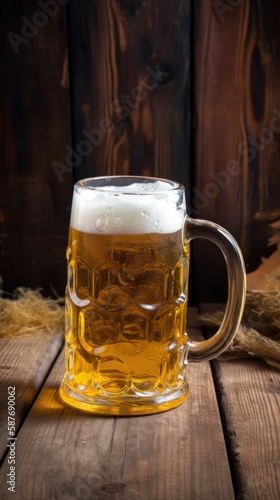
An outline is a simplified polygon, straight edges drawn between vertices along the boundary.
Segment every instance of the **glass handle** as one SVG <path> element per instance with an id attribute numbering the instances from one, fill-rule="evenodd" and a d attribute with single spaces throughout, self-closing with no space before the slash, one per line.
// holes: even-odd
<path id="1" fill-rule="evenodd" d="M 238 245 L 234 238 L 225 229 L 218 225 L 209 221 L 194 219 L 186 216 L 184 224 L 184 234 L 185 238 L 188 242 L 196 238 L 202 238 L 210 240 L 218 246 L 222 252 L 224 256 L 226 264 L 228 279 L 228 299 L 225 314 L 221 326 L 215 335 L 208 340 L 197 342 L 188 340 L 188 362 L 198 362 L 212 359 L 222 353 L 231 343 L 236 333 L 240 323 L 244 307 L 246 287 L 246 276 L 244 263 L 242 255 Z"/>

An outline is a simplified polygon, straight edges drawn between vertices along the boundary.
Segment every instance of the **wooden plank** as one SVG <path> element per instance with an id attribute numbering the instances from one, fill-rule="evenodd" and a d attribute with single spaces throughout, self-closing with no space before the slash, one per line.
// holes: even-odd
<path id="1" fill-rule="evenodd" d="M 256 213 L 280 209 L 280 89 L 279 85 L 280 73 L 279 59 L 280 41 L 278 21 L 280 14 L 280 3 L 275 1 L 253 0 L 234 2 L 200 0 L 195 3 L 195 51 L 194 55 L 195 69 L 194 81 L 195 149 L 195 183 L 194 202 L 198 217 L 215 221 L 230 231 L 240 244 L 245 257 L 247 272 L 251 272 L 260 264 L 262 256 L 267 257 L 271 251 L 267 246 L 270 230 L 268 224 L 254 218 Z M 215 246 L 204 242 L 195 242 L 196 250 L 195 260 L 197 268 L 196 277 L 198 302 L 226 301 L 226 273 L 222 258 Z"/>
<path id="2" fill-rule="evenodd" d="M 234 468 L 239 498 L 258 498 L 264 500 L 274 500 L 280 497 L 280 427 L 279 423 L 280 407 L 279 395 L 280 391 L 280 372 L 259 361 L 247 360 L 219 362 L 213 362 L 217 389 L 223 410 L 224 419 L 226 427 L 230 449 L 229 455 Z"/>
<path id="3" fill-rule="evenodd" d="M 65 163 L 65 147 L 71 144 L 70 131 L 69 89 L 67 63 L 67 44 L 65 14 L 65 6 L 55 1 L 57 8 L 49 16 L 37 2 L 16 0 L 12 2 L 0 2 L 1 29 L 0 46 L 1 65 L 0 88 L 1 95 L 0 122 L 1 136 L 0 141 L 1 159 L 0 206 L 0 274 L 4 281 L 4 290 L 11 291 L 17 286 L 43 287 L 47 295 L 54 289 L 63 296 L 66 280 L 66 266 L 65 257 L 72 187 L 72 172 L 68 171 L 61 183 L 52 166 L 53 161 Z"/>
<path id="4" fill-rule="evenodd" d="M 7 447 L 9 435 L 7 426 L 8 418 L 8 388 L 11 387 L 15 389 L 15 403 L 16 407 L 15 426 L 15 431 L 18 431 L 46 378 L 52 365 L 63 345 L 64 338 L 60 332 L 54 336 L 41 331 L 30 336 L 10 339 L 0 339 L 0 399 L 1 415 L 0 438 L 0 463 L 2 458 L 7 451 Z"/>
<path id="5" fill-rule="evenodd" d="M 189 185 L 190 125 L 190 0 L 163 0 L 155 5 L 153 0 L 105 0 L 101 1 L 94 0 L 90 2 L 71 2 L 69 7 L 70 17 L 70 40 L 71 60 L 70 73 L 72 84 L 74 149 L 79 156 L 75 170 L 76 178 L 98 175 L 149 175 L 174 179 Z M 92 132 L 92 143 L 87 146 L 85 142 Z M 108 119 L 107 127 L 103 120 Z"/>
<path id="6" fill-rule="evenodd" d="M 237 499 L 251 499 L 274 500 L 280 497 L 280 397 L 280 372 L 259 360 L 212 361 L 216 391 L 222 416 L 225 435 L 227 440 L 229 457 L 236 486 Z M 214 308 L 204 305 L 203 312 L 208 312 Z"/>
<path id="7" fill-rule="evenodd" d="M 190 396 L 184 404 L 174 410 L 156 415 L 136 417 L 105 418 L 88 414 L 66 406 L 60 400 L 58 394 L 58 386 L 63 375 L 64 363 L 62 354 L 57 362 L 19 433 L 16 445 L 16 492 L 13 498 L 59 498 L 138 499 L 183 500 L 197 498 L 202 500 L 212 498 L 224 500 L 234 498 L 226 451 L 209 363 L 188 366 L 188 376 L 190 387 Z M 6 490 L 6 475 L 8 471 L 7 459 L 1 469 L 2 491 Z M 191 338 L 200 333 L 197 329 L 189 328 Z"/>

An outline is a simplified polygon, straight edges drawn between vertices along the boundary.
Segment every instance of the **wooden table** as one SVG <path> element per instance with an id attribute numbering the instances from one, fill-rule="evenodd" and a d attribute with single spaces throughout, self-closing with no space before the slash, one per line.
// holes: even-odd
<path id="1" fill-rule="evenodd" d="M 155 415 L 136 417 L 99 417 L 65 406 L 59 398 L 58 389 L 64 370 L 63 335 L 49 336 L 41 332 L 25 338 L 0 340 L 1 354 L 1 405 L 0 452 L 2 457 L 1 476 L 1 498 L 30 499 L 102 499 L 106 500 L 125 499 L 175 499 L 214 500 L 280 499 L 280 431 L 279 426 L 280 372 L 257 360 L 247 360 L 193 364 L 187 367 L 190 395 L 183 405 L 171 411 Z M 16 440 L 10 442 L 7 425 L 8 413 L 8 387 L 15 387 Z M 199 329 L 191 326 L 196 314 L 195 309 L 189 309 L 189 330 L 190 338 L 201 336 Z M 15 493 L 8 491 L 7 474 L 15 467 Z M 15 442 L 15 447 L 6 446 Z M 9 463 L 14 458 L 15 465 Z"/>

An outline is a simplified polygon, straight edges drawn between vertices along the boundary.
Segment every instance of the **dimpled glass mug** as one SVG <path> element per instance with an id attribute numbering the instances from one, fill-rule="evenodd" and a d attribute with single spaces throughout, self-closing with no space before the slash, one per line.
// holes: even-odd
<path id="1" fill-rule="evenodd" d="M 238 328 L 244 305 L 245 289 L 245 276 L 243 259 L 237 244 L 231 235 L 223 228 L 211 222 L 193 219 L 186 215 L 185 190 L 181 184 L 163 179 L 128 176 L 114 176 L 85 179 L 77 182 L 74 187 L 67 257 L 68 261 L 68 280 L 66 291 L 66 362 L 65 374 L 60 389 L 61 398 L 72 406 L 100 414 L 129 415 L 155 413 L 176 407 L 184 401 L 189 391 L 185 373 L 186 363 L 212 359 L 226 349 L 232 340 Z M 189 259 L 189 242 L 195 237 L 206 238 L 217 244 L 225 258 L 228 275 L 228 303 L 221 327 L 212 338 L 199 342 L 190 341 L 186 332 Z"/>

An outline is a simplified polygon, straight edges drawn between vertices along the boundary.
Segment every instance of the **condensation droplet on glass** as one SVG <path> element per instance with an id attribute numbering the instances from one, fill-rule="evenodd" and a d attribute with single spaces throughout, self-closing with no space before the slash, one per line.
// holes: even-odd
<path id="1" fill-rule="evenodd" d="M 106 216 L 104 215 L 102 215 L 97 218 L 95 226 L 96 228 L 99 232 L 103 232 L 105 231 L 108 220 Z"/>
<path id="2" fill-rule="evenodd" d="M 117 227 L 119 227 L 122 223 L 122 219 L 119 217 L 115 217 L 113 223 L 114 221 L 114 226 Z"/>
<path id="3" fill-rule="evenodd" d="M 147 218 L 151 217 L 150 216 L 150 213 L 148 211 L 144 210 L 141 212 L 141 215 Z"/>
<path id="4" fill-rule="evenodd" d="M 111 207 L 107 207 L 105 211 L 105 214 L 110 217 L 111 216 L 114 214 L 114 209 Z"/>
<path id="5" fill-rule="evenodd" d="M 68 352 L 67 363 L 67 368 L 66 379 L 69 380 L 74 378 L 74 363 L 73 350 L 71 347 Z"/>
<path id="6" fill-rule="evenodd" d="M 72 250 L 70 246 L 68 246 L 66 252 L 66 258 L 69 262 L 72 258 Z"/>

